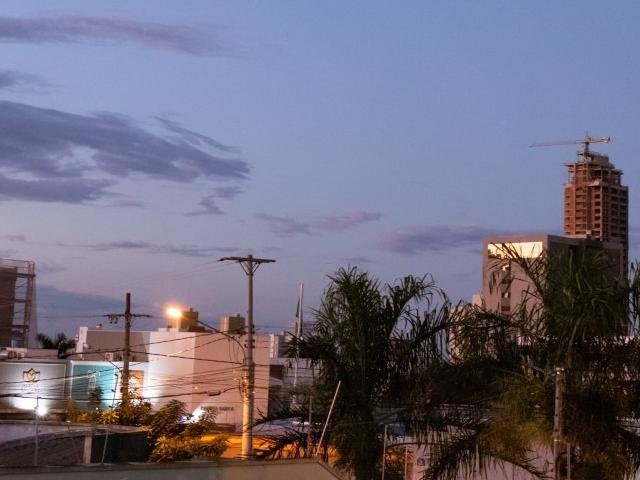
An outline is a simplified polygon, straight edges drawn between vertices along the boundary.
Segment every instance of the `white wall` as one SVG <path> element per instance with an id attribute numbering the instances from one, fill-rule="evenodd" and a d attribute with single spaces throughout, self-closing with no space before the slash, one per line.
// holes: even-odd
<path id="1" fill-rule="evenodd" d="M 230 335 L 208 332 L 187 332 L 174 329 L 162 329 L 152 332 L 132 332 L 131 342 L 132 350 L 145 352 L 143 357 L 139 353 L 130 366 L 132 371 L 139 370 L 144 372 L 143 397 L 149 398 L 155 410 L 173 399 L 183 401 L 191 414 L 200 407 L 213 406 L 219 409 L 218 422 L 240 426 L 242 421 L 242 398 L 240 389 L 246 336 Z M 258 418 L 261 412 L 267 413 L 269 385 L 269 352 L 270 344 L 268 335 L 255 335 L 254 340 L 255 386 L 254 418 Z M 92 330 L 82 327 L 79 333 L 80 342 L 88 344 L 91 351 L 105 351 L 123 347 L 123 332 L 99 330 Z M 85 357 L 89 356 L 86 346 L 81 347 Z"/>
<path id="2" fill-rule="evenodd" d="M 181 462 L 173 464 L 138 464 L 114 466 L 110 465 L 99 465 L 83 467 L 45 468 L 26 468 L 21 471 L 0 471 L 3 480 L 24 480 L 31 479 L 54 480 L 105 480 L 114 478 L 132 480 L 171 480 L 178 479 L 201 480 L 279 480 L 283 479 L 296 480 L 342 480 L 340 476 L 320 462 L 308 459 L 293 460 L 265 461 L 256 462 L 246 461 L 194 462 Z"/>

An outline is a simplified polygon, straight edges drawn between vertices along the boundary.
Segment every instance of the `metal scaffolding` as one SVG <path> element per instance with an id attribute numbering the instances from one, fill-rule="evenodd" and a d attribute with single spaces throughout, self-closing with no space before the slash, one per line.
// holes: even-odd
<path id="1" fill-rule="evenodd" d="M 31 261 L 6 259 L 0 259 L 0 347 L 29 347 L 30 328 L 36 328 L 35 321 L 35 304 L 34 300 L 35 274 L 35 263 Z"/>

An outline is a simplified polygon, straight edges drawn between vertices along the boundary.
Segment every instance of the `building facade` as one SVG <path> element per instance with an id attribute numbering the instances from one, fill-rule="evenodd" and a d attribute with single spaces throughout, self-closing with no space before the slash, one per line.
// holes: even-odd
<path id="1" fill-rule="evenodd" d="M 513 259 L 514 255 L 524 259 L 533 260 L 541 256 L 545 252 L 552 254 L 561 250 L 582 249 L 602 250 L 608 257 L 612 277 L 621 278 L 624 274 L 624 246 L 619 241 L 604 242 L 597 239 L 568 237 L 545 234 L 494 236 L 485 237 L 483 241 L 482 285 L 480 300 L 490 310 L 508 315 L 514 312 L 516 308 L 524 302 L 535 301 L 531 295 L 533 287 L 530 279 Z"/>
<path id="2" fill-rule="evenodd" d="M 564 234 L 571 237 L 590 238 L 599 240 L 603 242 L 619 242 L 622 246 L 625 273 L 628 260 L 628 210 L 629 204 L 628 187 L 621 184 L 622 171 L 616 168 L 610 161 L 608 156 L 585 149 L 577 154 L 577 160 L 573 163 L 567 164 L 569 177 L 564 186 Z"/>
<path id="3" fill-rule="evenodd" d="M 242 422 L 242 389 L 245 336 L 209 331 L 188 331 L 172 328 L 161 328 L 156 331 L 131 331 L 130 386 L 134 393 L 150 401 L 154 410 L 174 399 L 181 400 L 192 414 L 203 407 L 217 407 L 218 413 L 217 422 L 239 426 Z M 120 400 L 121 373 L 124 338 L 123 332 L 81 327 L 79 331 L 75 359 L 72 363 L 71 375 L 78 386 L 73 397 L 81 401 L 89 395 L 91 382 L 100 386 L 103 393 L 103 405 L 108 406 Z M 269 395 L 270 339 L 268 335 L 255 335 L 253 357 L 255 365 L 254 408 L 254 418 L 259 418 L 261 413 L 267 412 Z"/>

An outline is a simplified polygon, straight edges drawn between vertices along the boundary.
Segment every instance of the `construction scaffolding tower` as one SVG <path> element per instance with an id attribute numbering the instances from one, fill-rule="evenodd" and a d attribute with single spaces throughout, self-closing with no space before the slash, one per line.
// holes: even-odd
<path id="1" fill-rule="evenodd" d="M 29 336 L 34 337 L 36 328 L 34 295 L 35 289 L 35 263 L 31 261 L 6 259 L 0 259 L 0 347 L 29 347 Z"/>
<path id="2" fill-rule="evenodd" d="M 609 156 L 587 150 L 578 152 L 577 162 L 567 164 L 569 177 L 564 189 L 564 234 L 570 236 L 580 236 L 597 239 L 603 242 L 618 242 L 623 246 L 621 263 L 624 267 L 625 276 L 628 259 L 629 234 L 628 223 L 628 208 L 629 202 L 628 187 L 621 184 L 622 171 L 616 168 L 610 161 Z"/>

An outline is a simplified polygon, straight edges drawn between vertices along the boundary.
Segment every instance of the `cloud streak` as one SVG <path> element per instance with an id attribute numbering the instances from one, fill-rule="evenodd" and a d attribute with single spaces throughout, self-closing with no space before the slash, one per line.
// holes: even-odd
<path id="1" fill-rule="evenodd" d="M 17 90 L 23 89 L 26 87 L 49 87 L 49 83 L 42 77 L 38 75 L 30 74 L 17 71 L 14 70 L 0 69 L 0 89 Z"/>
<path id="2" fill-rule="evenodd" d="M 382 215 L 377 212 L 358 211 L 356 212 L 335 216 L 326 216 L 322 218 L 315 223 L 316 227 L 321 229 L 339 231 L 343 231 L 363 223 L 381 220 L 380 219 Z"/>
<path id="3" fill-rule="evenodd" d="M 289 237 L 301 234 L 310 234 L 310 228 L 308 224 L 296 220 L 290 217 L 277 216 L 264 213 L 258 213 L 254 216 L 259 220 L 266 224 L 268 229 L 274 234 L 279 237 Z"/>
<path id="4" fill-rule="evenodd" d="M 217 203 L 216 199 L 231 199 L 243 192 L 240 188 L 236 186 L 217 187 L 213 193 L 204 197 L 198 204 L 202 209 L 195 211 L 186 213 L 185 216 L 215 215 L 221 215 L 224 213 Z"/>
<path id="5" fill-rule="evenodd" d="M 442 250 L 470 245 L 479 245 L 483 237 L 487 235 L 501 233 L 483 227 L 473 226 L 411 226 L 384 236 L 379 245 L 383 249 L 392 252 L 407 255 L 415 255 L 425 252 L 438 252 Z"/>
<path id="6" fill-rule="evenodd" d="M 109 195 L 106 188 L 116 182 L 106 180 L 76 179 L 63 179 L 29 180 L 12 179 L 0 174 L 0 200 L 20 200 L 52 202 L 81 203 L 96 200 Z"/>
<path id="7" fill-rule="evenodd" d="M 138 200 L 132 199 L 117 199 L 112 202 L 107 206 L 117 208 L 140 208 L 144 207 L 144 203 Z"/>
<path id="8" fill-rule="evenodd" d="M 266 224 L 269 230 L 277 236 L 282 237 L 288 237 L 303 234 L 310 234 L 316 231 L 334 231 L 341 232 L 352 228 L 367 222 L 378 221 L 382 215 L 376 212 L 356 211 L 357 212 L 347 213 L 342 215 L 326 216 L 320 218 L 314 221 L 307 222 L 284 216 L 279 216 L 263 213 L 254 214 L 256 218 Z"/>
<path id="9" fill-rule="evenodd" d="M 65 271 L 67 270 L 67 267 L 63 265 L 56 262 L 49 261 L 43 260 L 37 260 L 36 263 L 36 275 L 43 275 Z"/>
<path id="10" fill-rule="evenodd" d="M 4 236 L 4 238 L 9 241 L 16 242 L 26 242 L 26 236 L 22 234 L 9 234 Z"/>
<path id="11" fill-rule="evenodd" d="M 11 43 L 56 43 L 60 44 L 87 41 L 131 42 L 154 48 L 193 55 L 206 55 L 210 54 L 225 55 L 230 53 L 229 47 L 219 40 L 212 37 L 210 28 L 206 30 L 193 25 L 174 25 L 152 22 L 142 22 L 125 19 L 66 15 L 68 16 L 46 16 L 21 18 L 0 16 L 0 42 Z"/>
<path id="12" fill-rule="evenodd" d="M 370 258 L 365 256 L 356 256 L 352 257 L 347 257 L 341 258 L 340 261 L 349 265 L 357 265 L 370 264 L 375 262 Z"/>
<path id="13" fill-rule="evenodd" d="M 223 145 L 207 136 L 186 130 L 174 130 L 155 133 L 143 128 L 131 118 L 111 113 L 99 113 L 83 115 L 7 101 L 0 101 L 0 167 L 0 193 L 4 199 L 13 199 L 78 203 L 97 200 L 110 195 L 108 188 L 122 178 L 133 176 L 177 182 L 191 182 L 198 179 L 213 180 L 245 180 L 250 170 L 247 163 L 230 154 L 235 149 Z"/>
<path id="14" fill-rule="evenodd" d="M 121 240 L 117 241 L 93 244 L 86 244 L 81 246 L 98 252 L 119 251 L 127 250 L 130 251 L 142 251 L 147 253 L 156 254 L 175 255 L 196 258 L 209 257 L 215 252 L 225 252 L 230 249 L 223 247 L 205 247 L 190 245 L 165 245 L 142 241 Z"/>

